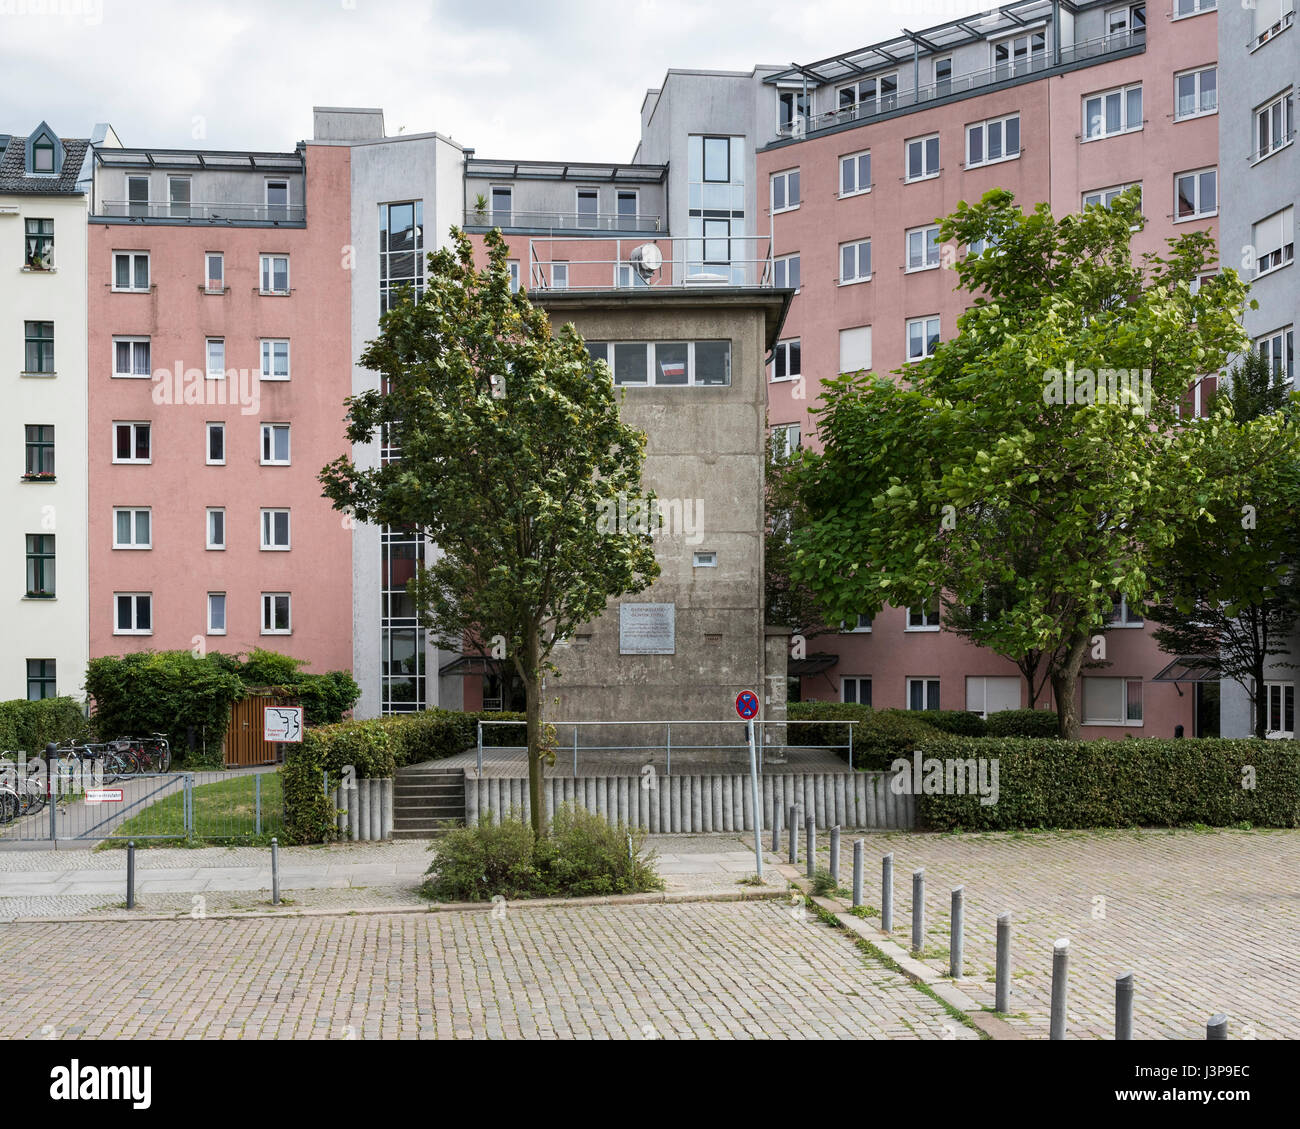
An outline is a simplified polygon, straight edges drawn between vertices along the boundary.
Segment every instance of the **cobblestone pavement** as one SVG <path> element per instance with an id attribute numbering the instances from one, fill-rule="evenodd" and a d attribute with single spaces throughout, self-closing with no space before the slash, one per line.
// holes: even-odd
<path id="1" fill-rule="evenodd" d="M 1047 1037 L 1053 941 L 1070 939 L 1068 1037 L 1114 1038 L 1114 976 L 1132 970 L 1136 980 L 1134 1035 L 1138 1038 L 1204 1039 L 1204 1022 L 1218 1010 L 1229 1015 L 1230 1038 L 1300 1038 L 1300 893 L 1300 831 L 1186 831 L 1182 830 L 964 835 L 866 833 L 866 903 L 880 907 L 880 857 L 891 850 L 895 855 L 894 939 L 909 946 L 913 870 L 925 867 L 927 964 L 947 971 L 951 889 L 964 885 L 966 991 L 984 1006 L 993 1006 L 996 915 L 1010 910 L 1013 919 L 1011 1021 L 1033 1038 Z M 852 834 L 842 837 L 841 883 L 852 884 Z"/>
<path id="2" fill-rule="evenodd" d="M 799 1037 L 901 1039 L 972 1039 L 977 1036 L 896 973 L 861 955 L 846 935 L 778 901 L 609 906 L 508 907 L 502 916 L 479 912 L 206 920 L 16 923 L 0 928 L 0 962 L 11 968 L 40 952 L 41 977 L 7 977 L 0 985 L 0 1038 L 67 1037 L 102 1038 L 698 1038 Z M 140 959 L 141 953 L 167 953 L 166 959 Z"/>

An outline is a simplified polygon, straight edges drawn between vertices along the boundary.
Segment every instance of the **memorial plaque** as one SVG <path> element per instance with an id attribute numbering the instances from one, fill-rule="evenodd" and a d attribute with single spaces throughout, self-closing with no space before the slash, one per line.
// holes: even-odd
<path id="1" fill-rule="evenodd" d="M 620 606 L 620 654 L 675 654 L 675 603 L 625 603 Z"/>

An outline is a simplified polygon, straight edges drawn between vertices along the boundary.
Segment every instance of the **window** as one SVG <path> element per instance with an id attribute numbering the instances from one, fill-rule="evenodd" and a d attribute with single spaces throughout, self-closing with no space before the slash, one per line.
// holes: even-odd
<path id="1" fill-rule="evenodd" d="M 24 267 L 31 270 L 48 270 L 53 268 L 54 236 L 54 219 L 27 218 L 25 224 Z"/>
<path id="2" fill-rule="evenodd" d="M 1141 608 L 1132 608 L 1128 605 L 1127 597 L 1117 594 L 1114 598 L 1111 612 L 1106 615 L 1105 622 L 1108 627 L 1142 627 L 1144 623 L 1141 613 Z"/>
<path id="3" fill-rule="evenodd" d="M 115 617 L 114 634 L 152 634 L 152 593 L 114 593 Z"/>
<path id="4" fill-rule="evenodd" d="M 114 422 L 114 455 L 112 461 L 116 463 L 139 463 L 146 464 L 151 462 L 151 425 L 146 422 Z"/>
<path id="5" fill-rule="evenodd" d="M 841 678 L 841 693 L 843 702 L 860 704 L 868 706 L 872 705 L 872 681 L 870 677 L 851 676 Z"/>
<path id="6" fill-rule="evenodd" d="M 261 630 L 262 634 L 291 634 L 290 593 L 262 593 L 262 613 Z"/>
<path id="7" fill-rule="evenodd" d="M 907 362 L 919 361 L 933 356 L 939 343 L 940 335 L 940 319 L 936 316 L 908 320 L 906 324 L 907 344 Z"/>
<path id="8" fill-rule="evenodd" d="M 226 592 L 207 593 L 207 633 L 215 635 L 226 635 Z"/>
<path id="9" fill-rule="evenodd" d="M 636 265 L 629 263 L 621 263 L 616 265 L 616 286 L 622 288 L 644 287 L 650 285 L 648 278 L 642 274 Z"/>
<path id="10" fill-rule="evenodd" d="M 113 549 L 148 549 L 152 548 L 151 537 L 151 510 L 147 508 L 115 508 L 113 511 L 114 525 Z"/>
<path id="11" fill-rule="evenodd" d="M 225 356 L 225 343 L 224 338 L 206 338 L 206 379 L 224 379 L 226 375 Z"/>
<path id="12" fill-rule="evenodd" d="M 584 228 L 597 228 L 599 219 L 599 195 L 596 189 L 580 189 L 576 189 L 576 209 L 578 226 Z"/>
<path id="13" fill-rule="evenodd" d="M 188 218 L 191 213 L 191 178 L 187 176 L 168 176 L 169 210 L 171 218 Z"/>
<path id="14" fill-rule="evenodd" d="M 1181 120 L 1217 112 L 1217 67 L 1208 67 L 1175 75 L 1175 120 Z"/>
<path id="15" fill-rule="evenodd" d="M 261 255 L 261 294 L 286 295 L 290 293 L 289 274 L 289 257 L 280 255 Z"/>
<path id="16" fill-rule="evenodd" d="M 851 627 L 842 621 L 840 628 L 841 632 L 854 633 L 870 633 L 872 630 L 872 616 L 864 614 L 858 614 L 855 619 L 855 625 Z"/>
<path id="17" fill-rule="evenodd" d="M 290 346 L 288 339 L 262 339 L 261 344 L 261 380 L 288 380 L 290 375 L 290 366 L 289 362 Z"/>
<path id="18" fill-rule="evenodd" d="M 635 228 L 639 213 L 639 193 L 635 190 L 619 190 L 616 195 L 616 209 L 620 227 L 626 225 Z"/>
<path id="19" fill-rule="evenodd" d="M 801 426 L 797 423 L 774 425 L 770 430 L 774 440 L 774 446 L 781 457 L 788 458 L 801 447 Z"/>
<path id="20" fill-rule="evenodd" d="M 290 549 L 290 511 L 286 509 L 261 509 L 261 549 L 265 551 L 284 551 Z"/>
<path id="21" fill-rule="evenodd" d="M 1294 716 L 1294 684 L 1289 682 L 1265 682 L 1263 706 L 1266 712 L 1266 733 L 1268 737 L 1281 738 L 1291 738 L 1295 735 Z"/>
<path id="22" fill-rule="evenodd" d="M 997 235 L 991 235 L 978 238 L 969 245 L 967 250 L 969 255 L 976 256 L 982 255 L 987 250 L 996 249 L 999 241 Z"/>
<path id="23" fill-rule="evenodd" d="M 934 84 L 936 97 L 943 97 L 951 92 L 952 66 L 952 58 L 948 57 L 934 59 Z"/>
<path id="24" fill-rule="evenodd" d="M 1256 256 L 1256 277 L 1291 263 L 1294 258 L 1294 207 L 1289 207 L 1253 225 L 1252 240 Z"/>
<path id="25" fill-rule="evenodd" d="M 145 217 L 149 216 L 150 181 L 148 176 L 128 176 L 126 178 L 128 206 L 128 214 L 132 217 Z"/>
<path id="26" fill-rule="evenodd" d="M 1008 116 L 971 124 L 966 127 L 967 151 L 966 164 L 968 168 L 1018 158 L 1020 154 L 1019 135 L 1020 125 L 1018 113 Z"/>
<path id="27" fill-rule="evenodd" d="M 1217 215 L 1217 169 L 1208 169 L 1177 174 L 1175 178 L 1175 222 Z"/>
<path id="28" fill-rule="evenodd" d="M 1109 209 L 1115 199 L 1128 189 L 1135 187 L 1139 189 L 1139 212 L 1141 207 L 1141 182 L 1135 182 L 1092 191 L 1083 195 L 1082 202 L 1084 207 L 1096 205 Z"/>
<path id="29" fill-rule="evenodd" d="M 798 378 L 801 374 L 801 338 L 778 341 L 773 351 L 772 381 L 780 381 Z"/>
<path id="30" fill-rule="evenodd" d="M 25 425 L 25 475 L 35 477 L 53 477 L 55 473 L 55 451 L 54 440 L 55 430 L 53 425 Z"/>
<path id="31" fill-rule="evenodd" d="M 1140 83 L 1083 97 L 1083 141 L 1089 141 L 1141 129 L 1143 124 L 1142 113 L 1142 88 Z"/>
<path id="32" fill-rule="evenodd" d="M 716 551 L 697 551 L 693 553 L 693 568 L 713 568 L 717 567 L 717 555 Z"/>
<path id="33" fill-rule="evenodd" d="M 57 697 L 56 678 L 56 659 L 28 659 L 26 663 L 27 673 L 27 699 L 31 701 Z"/>
<path id="34" fill-rule="evenodd" d="M 934 597 L 927 606 L 908 608 L 908 618 L 907 631 L 937 631 L 940 627 L 940 610 L 938 597 Z"/>
<path id="35" fill-rule="evenodd" d="M 207 439 L 205 462 L 209 465 L 225 465 L 224 422 L 209 422 L 206 427 Z"/>
<path id="36" fill-rule="evenodd" d="M 1276 382 L 1289 384 L 1293 383 L 1295 373 L 1294 360 L 1294 328 L 1289 326 L 1256 339 L 1256 350 L 1269 366 Z"/>
<path id="37" fill-rule="evenodd" d="M 52 175 L 56 173 L 55 148 L 53 141 L 47 135 L 43 135 L 34 142 L 32 149 L 32 157 L 31 172 L 40 175 Z"/>
<path id="38" fill-rule="evenodd" d="M 933 678 L 907 678 L 907 686 L 908 710 L 932 710 L 936 711 L 940 709 L 940 680 Z"/>
<path id="39" fill-rule="evenodd" d="M 55 536 L 51 534 L 33 535 L 29 533 L 26 537 L 26 594 L 28 598 L 48 599 L 55 597 Z"/>
<path id="40" fill-rule="evenodd" d="M 512 186 L 492 186 L 490 190 L 491 210 L 490 224 L 495 227 L 511 227 L 513 194 Z"/>
<path id="41" fill-rule="evenodd" d="M 848 374 L 871 369 L 871 326 L 863 326 L 839 330 L 839 372 Z"/>
<path id="42" fill-rule="evenodd" d="M 1143 719 L 1142 680 L 1108 677 L 1082 677 L 1082 724 L 1103 725 L 1114 725 L 1141 724 Z"/>
<path id="43" fill-rule="evenodd" d="M 115 337 L 113 341 L 114 357 L 113 377 L 147 378 L 151 376 L 150 357 L 150 337 Z"/>
<path id="44" fill-rule="evenodd" d="M 991 713 L 1020 708 L 1021 699 L 1020 687 L 1021 681 L 1017 676 L 966 676 L 966 710 L 986 717 Z"/>
<path id="45" fill-rule="evenodd" d="M 269 220 L 284 220 L 289 218 L 289 184 L 287 180 L 269 179 L 265 183 L 265 191 L 267 210 L 267 216 Z"/>
<path id="46" fill-rule="evenodd" d="M 1294 137 L 1293 112 L 1293 96 L 1290 90 L 1255 111 L 1256 137 L 1254 158 L 1258 161 L 1264 159 L 1291 142 Z"/>
<path id="47" fill-rule="evenodd" d="M 730 137 L 704 136 L 703 141 L 703 182 L 720 183 L 731 183 L 730 153 Z"/>
<path id="48" fill-rule="evenodd" d="M 1006 39 L 993 44 L 993 63 L 995 70 L 995 79 L 999 81 L 1012 76 L 1026 73 L 1043 68 L 1046 62 L 1045 43 L 1045 32 L 1039 31 Z"/>
<path id="49" fill-rule="evenodd" d="M 800 173 L 798 169 L 793 169 L 771 175 L 771 211 L 778 212 L 797 209 L 800 202 Z"/>
<path id="50" fill-rule="evenodd" d="M 261 428 L 261 465 L 288 465 L 290 461 L 290 425 L 286 423 L 262 423 Z"/>
<path id="51" fill-rule="evenodd" d="M 839 253 L 840 263 L 840 285 L 869 281 L 871 277 L 871 240 L 866 239 L 840 245 Z"/>
<path id="52" fill-rule="evenodd" d="M 1218 0 L 1174 0 L 1173 18 L 1177 19 L 1215 10 Z"/>
<path id="53" fill-rule="evenodd" d="M 871 175 L 871 161 L 870 150 L 840 157 L 840 198 L 869 192 L 872 186 Z"/>
<path id="54" fill-rule="evenodd" d="M 1122 7 L 1112 8 L 1106 12 L 1106 26 L 1107 36 L 1139 37 L 1145 33 L 1145 4 L 1130 4 Z"/>
<path id="55" fill-rule="evenodd" d="M 890 111 L 897 107 L 898 73 L 891 73 L 861 80 L 855 83 L 837 88 L 837 113 L 851 119 Z"/>
<path id="56" fill-rule="evenodd" d="M 910 230 L 906 234 L 907 257 L 905 271 L 910 272 L 938 268 L 940 264 L 939 225 L 934 225 Z"/>
<path id="57" fill-rule="evenodd" d="M 558 261 L 551 264 L 551 285 L 553 289 L 567 289 L 569 284 L 569 263 L 566 261 Z"/>
<path id="58" fill-rule="evenodd" d="M 414 300 L 419 301 L 423 293 L 425 261 L 423 237 L 422 200 L 380 205 L 380 309 L 383 313 L 393 307 L 401 287 L 412 287 Z"/>
<path id="59" fill-rule="evenodd" d="M 795 254 L 773 259 L 773 274 L 774 286 L 778 288 L 790 288 L 798 291 L 801 285 L 800 268 L 800 254 Z"/>
<path id="60" fill-rule="evenodd" d="M 115 252 L 113 257 L 114 263 L 114 276 L 112 289 L 116 291 L 133 292 L 147 292 L 150 288 L 150 269 L 149 254 L 144 252 Z"/>
<path id="61" fill-rule="evenodd" d="M 205 289 L 209 292 L 224 292 L 224 255 L 220 252 L 208 252 L 205 256 Z"/>
<path id="62" fill-rule="evenodd" d="M 508 260 L 507 265 L 509 276 L 509 288 L 511 293 L 517 293 L 520 288 L 520 264 L 518 260 Z"/>
<path id="63" fill-rule="evenodd" d="M 1256 49 L 1291 26 L 1294 18 L 1294 0 L 1251 0 L 1255 10 L 1253 23 L 1254 39 L 1250 49 Z"/>
<path id="64" fill-rule="evenodd" d="M 731 384 L 731 341 L 622 341 L 614 342 L 588 341 L 587 348 L 593 359 L 607 362 L 614 372 L 614 384 L 718 386 Z"/>
<path id="65" fill-rule="evenodd" d="M 805 95 L 802 90 L 781 90 L 779 94 L 779 132 L 788 133 L 794 129 L 796 121 L 801 121 L 807 117 L 807 107 Z"/>
<path id="66" fill-rule="evenodd" d="M 206 550 L 224 550 L 226 546 L 225 508 L 207 508 L 205 517 L 206 525 Z"/>
<path id="67" fill-rule="evenodd" d="M 929 136 L 907 140 L 905 144 L 906 157 L 905 182 L 910 182 L 938 176 L 940 171 L 939 158 L 939 134 L 934 134 Z"/>
<path id="68" fill-rule="evenodd" d="M 54 323 L 50 321 L 26 321 L 24 325 L 25 337 L 25 373 L 53 375 L 55 373 L 54 358 Z"/>

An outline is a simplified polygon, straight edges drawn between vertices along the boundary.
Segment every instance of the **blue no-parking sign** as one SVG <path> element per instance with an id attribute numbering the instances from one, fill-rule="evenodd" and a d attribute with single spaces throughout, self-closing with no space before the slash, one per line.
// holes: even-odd
<path id="1" fill-rule="evenodd" d="M 745 690 L 738 695 L 735 702 L 736 711 L 742 719 L 747 720 L 753 719 L 759 711 L 759 702 L 757 696 L 753 691 Z"/>

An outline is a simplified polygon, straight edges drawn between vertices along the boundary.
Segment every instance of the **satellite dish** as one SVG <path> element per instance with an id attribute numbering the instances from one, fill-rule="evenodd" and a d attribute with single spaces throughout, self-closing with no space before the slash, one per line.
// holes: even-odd
<path id="1" fill-rule="evenodd" d="M 661 251 L 655 244 L 647 243 L 634 248 L 629 256 L 629 261 L 636 270 L 642 279 L 647 280 L 663 266 L 663 257 Z"/>

